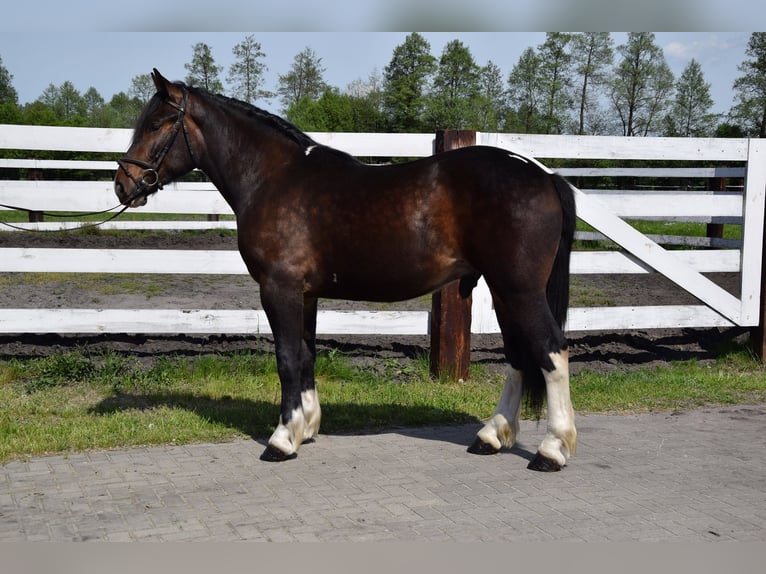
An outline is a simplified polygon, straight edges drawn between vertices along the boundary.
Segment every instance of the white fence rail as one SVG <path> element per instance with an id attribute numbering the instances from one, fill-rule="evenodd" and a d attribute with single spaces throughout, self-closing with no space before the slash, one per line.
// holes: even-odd
<path id="1" fill-rule="evenodd" d="M 476 143 L 497 146 L 541 159 L 614 160 L 618 165 L 620 161 L 645 160 L 684 161 L 684 167 L 641 168 L 588 166 L 560 170 L 568 177 L 695 178 L 744 178 L 744 186 L 739 192 L 677 191 L 648 192 L 639 188 L 619 190 L 576 190 L 578 217 L 623 248 L 619 251 L 575 251 L 570 268 L 574 274 L 612 273 L 629 274 L 661 273 L 700 300 L 699 305 L 571 308 L 567 328 L 573 331 L 690 327 L 757 326 L 759 321 L 766 176 L 766 141 L 742 139 L 637 138 L 492 134 L 478 134 Z M 116 167 L 115 161 L 34 160 L 35 150 L 109 152 L 116 158 L 128 148 L 131 130 L 0 125 L 0 149 L 26 150 L 20 159 L 0 159 L 0 174 L 24 170 L 103 170 L 103 181 L 68 181 L 0 179 L 0 203 L 38 211 L 99 211 L 117 204 L 110 179 Z M 145 309 L 0 309 L 0 332 L 122 333 L 269 333 L 268 323 L 260 310 Z M 0 273 L 52 272 L 113 273 L 243 274 L 247 272 L 237 252 L 166 250 L 1 248 Z M 742 225 L 742 241 L 721 242 L 727 249 L 664 249 L 655 238 L 640 234 L 625 219 L 685 220 Z M 319 334 L 427 334 L 429 327 L 429 312 L 346 312 L 322 310 L 317 321 Z M 433 153 L 433 134 L 314 134 L 310 134 L 318 141 L 363 157 L 423 157 Z M 231 215 L 230 209 L 210 183 L 179 183 L 167 186 L 141 209 L 143 213 Z M 165 229 L 234 228 L 233 220 L 215 221 L 113 221 L 105 227 L 120 229 Z M 486 285 L 482 280 L 473 293 L 472 332 L 477 333 L 499 332 Z M 742 278 L 740 294 L 729 294 L 702 273 L 738 272 Z M 71 224 L 58 222 L 24 223 L 31 229 L 57 229 Z M 686 167 L 696 161 L 701 167 Z"/>

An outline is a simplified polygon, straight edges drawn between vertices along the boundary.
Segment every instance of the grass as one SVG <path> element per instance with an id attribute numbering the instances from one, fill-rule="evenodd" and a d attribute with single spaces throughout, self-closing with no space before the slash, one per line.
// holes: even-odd
<path id="1" fill-rule="evenodd" d="M 51 273 L 36 272 L 32 273 L 19 273 L 0 275 L 0 288 L 8 288 L 15 285 L 40 286 L 50 287 L 52 294 L 57 294 L 56 285 L 66 285 L 66 291 L 74 288 L 105 296 L 121 294 L 139 294 L 149 297 L 163 295 L 172 289 L 167 283 L 163 283 L 161 276 L 112 275 L 103 273 Z"/>
<path id="2" fill-rule="evenodd" d="M 90 354 L 84 350 L 41 358 L 0 360 L 0 463 L 41 454 L 159 444 L 230 440 L 239 437 L 268 438 L 277 420 L 280 392 L 274 356 L 258 352 L 190 357 L 165 357 L 148 367 L 132 357 L 110 353 Z M 481 365 L 473 365 L 469 382 L 433 381 L 428 374 L 428 357 L 405 363 L 389 359 L 377 360 L 367 366 L 355 365 L 339 352 L 322 353 L 317 360 L 317 381 L 323 408 L 322 432 L 361 432 L 390 427 L 476 422 L 492 414 L 503 384 L 502 377 Z M 636 412 L 654 409 L 682 409 L 704 405 L 758 402 L 766 401 L 766 368 L 745 348 L 734 348 L 710 365 L 689 361 L 657 369 L 607 373 L 583 372 L 571 378 L 574 407 L 581 412 Z"/>

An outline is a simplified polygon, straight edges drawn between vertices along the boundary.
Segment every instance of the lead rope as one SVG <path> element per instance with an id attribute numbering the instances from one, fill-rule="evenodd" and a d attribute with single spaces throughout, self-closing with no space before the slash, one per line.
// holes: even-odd
<path id="1" fill-rule="evenodd" d="M 56 213 L 43 211 L 39 212 L 44 216 L 58 218 L 78 218 L 97 215 L 101 215 L 110 213 L 111 215 L 101 221 L 89 223 L 83 223 L 77 227 L 73 227 L 56 229 L 33 229 L 3 221 L 0 221 L 2 225 L 13 229 L 38 233 L 43 233 L 66 232 L 98 227 L 115 219 L 127 210 L 130 206 L 131 202 L 144 192 L 141 190 L 136 190 L 136 192 L 127 198 L 124 204 L 120 203 L 108 209 L 99 211 L 89 212 L 65 213 Z M 27 208 L 5 204 L 0 204 L 0 207 L 11 210 L 18 211 L 39 211 Z"/>
<path id="2" fill-rule="evenodd" d="M 113 220 L 123 213 L 129 208 L 129 205 L 124 205 L 120 204 L 107 210 L 97 212 L 70 214 L 58 214 L 47 212 L 41 212 L 44 216 L 61 218 L 68 217 L 76 218 L 109 213 L 116 209 L 120 208 L 118 212 L 113 213 L 102 221 L 86 223 L 82 223 L 75 227 L 68 227 L 57 229 L 38 229 L 30 228 L 0 220 L 0 224 L 6 227 L 22 231 L 38 233 L 47 233 L 66 232 L 98 227 Z M 18 207 L 0 204 L 0 207 L 17 211 L 36 211 Z"/>

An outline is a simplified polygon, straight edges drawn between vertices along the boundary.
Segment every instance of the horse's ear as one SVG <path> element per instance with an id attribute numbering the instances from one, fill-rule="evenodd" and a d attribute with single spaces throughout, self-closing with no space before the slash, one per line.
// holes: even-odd
<path id="1" fill-rule="evenodd" d="M 158 93 L 163 96 L 167 97 L 168 93 L 168 85 L 171 83 L 165 78 L 164 78 L 156 68 L 154 68 L 151 75 L 155 85 Z"/>

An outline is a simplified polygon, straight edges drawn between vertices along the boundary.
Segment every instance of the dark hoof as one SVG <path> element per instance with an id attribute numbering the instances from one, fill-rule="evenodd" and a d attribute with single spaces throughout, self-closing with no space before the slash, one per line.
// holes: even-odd
<path id="1" fill-rule="evenodd" d="M 490 455 L 497 454 L 499 450 L 477 437 L 471 446 L 466 449 L 469 453 L 481 455 Z"/>
<path id="2" fill-rule="evenodd" d="M 283 452 L 272 445 L 268 445 L 260 457 L 260 460 L 270 462 L 280 462 L 293 459 L 297 457 L 297 452 L 288 455 Z"/>
<path id="3" fill-rule="evenodd" d="M 543 472 L 553 472 L 560 471 L 562 467 L 559 463 L 549 458 L 542 455 L 538 452 L 533 460 L 528 464 L 527 468 L 533 470 Z"/>

